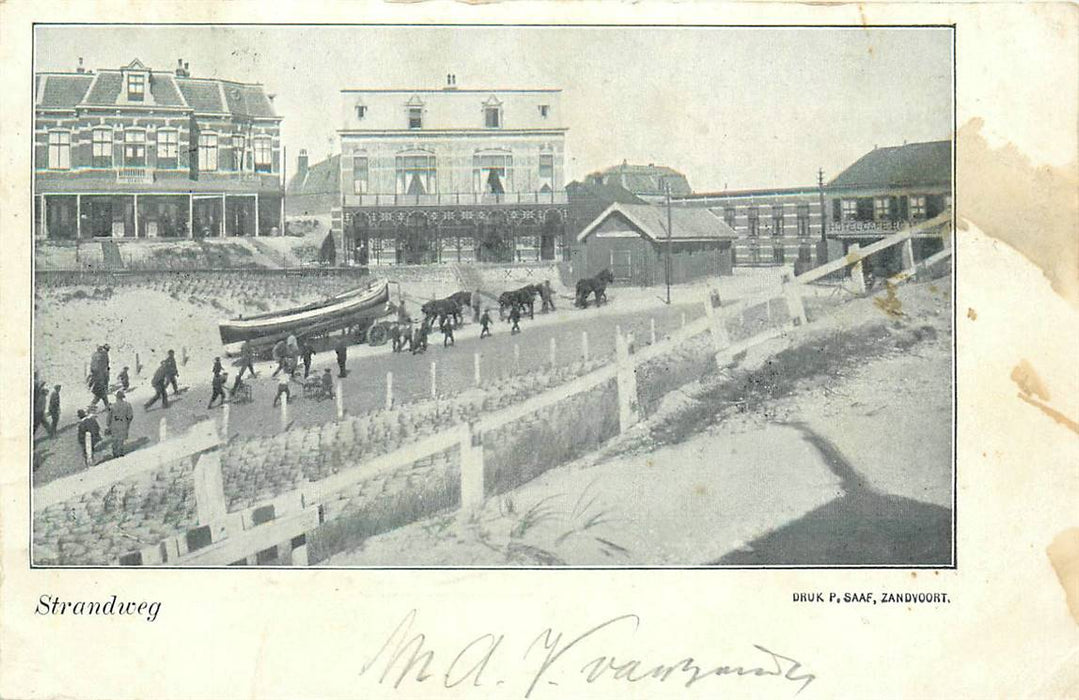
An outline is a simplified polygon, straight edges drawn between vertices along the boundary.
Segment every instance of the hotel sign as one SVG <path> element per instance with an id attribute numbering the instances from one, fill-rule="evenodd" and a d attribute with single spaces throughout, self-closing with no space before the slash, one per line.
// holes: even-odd
<path id="1" fill-rule="evenodd" d="M 882 234 L 898 232 L 909 227 L 909 222 L 903 221 L 854 221 L 835 224 L 830 224 L 828 228 L 829 233 L 840 235 L 847 234 Z"/>

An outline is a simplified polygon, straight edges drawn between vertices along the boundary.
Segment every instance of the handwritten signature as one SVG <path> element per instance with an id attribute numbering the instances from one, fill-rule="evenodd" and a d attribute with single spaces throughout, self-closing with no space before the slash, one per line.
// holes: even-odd
<path id="1" fill-rule="evenodd" d="M 638 631 L 642 622 L 637 614 L 625 614 L 610 618 L 571 638 L 550 627 L 539 633 L 525 649 L 519 661 L 514 661 L 505 634 L 485 633 L 449 650 L 429 648 L 427 635 L 421 631 L 412 632 L 418 612 L 414 609 L 408 612 L 375 653 L 360 669 L 360 675 L 377 675 L 377 682 L 396 689 L 407 683 L 440 683 L 446 688 L 504 685 L 505 680 L 496 678 L 498 668 L 512 662 L 521 664 L 516 676 L 528 681 L 522 697 L 530 698 L 546 685 L 558 685 L 559 667 L 567 666 L 572 669 L 572 658 L 588 660 L 576 671 L 587 685 L 607 681 L 630 683 L 654 682 L 680 684 L 688 689 L 709 678 L 732 676 L 750 678 L 769 677 L 799 684 L 795 696 L 811 684 L 817 676 L 803 671 L 802 663 L 757 644 L 751 646 L 767 657 L 754 665 L 705 664 L 688 655 L 671 663 L 655 663 L 636 658 L 624 658 L 587 651 L 588 646 L 601 644 L 606 634 L 609 642 L 614 632 Z"/>

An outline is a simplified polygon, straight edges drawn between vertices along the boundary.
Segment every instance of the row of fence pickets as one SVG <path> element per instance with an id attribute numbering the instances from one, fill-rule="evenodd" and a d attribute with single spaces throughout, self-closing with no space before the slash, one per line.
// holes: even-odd
<path id="1" fill-rule="evenodd" d="M 734 344 L 730 343 L 723 325 L 726 314 L 736 309 L 740 313 L 753 304 L 768 303 L 777 295 L 784 297 L 798 308 L 790 316 L 804 320 L 804 311 L 798 289 L 799 279 L 790 284 L 747 298 L 734 307 L 715 315 L 710 307 L 707 314 L 633 356 L 625 357 L 626 342 L 619 336 L 620 357 L 614 365 L 605 365 L 587 375 L 578 377 L 543 394 L 526 399 L 520 404 L 501 411 L 495 416 L 483 416 L 478 429 L 474 423 L 468 430 L 491 431 L 588 389 L 614 375 L 613 369 L 628 366 L 634 368 L 670 350 L 677 350 L 683 341 L 704 331 L 711 331 L 717 348 L 717 359 L 722 353 L 732 354 L 784 333 L 786 329 L 771 329 Z M 255 506 L 229 516 L 226 523 L 203 525 L 192 529 L 180 537 L 170 538 L 155 547 L 149 547 L 121 558 L 120 564 L 160 564 L 172 561 L 183 562 L 199 551 L 233 537 L 242 537 L 267 523 L 290 517 L 317 512 L 319 524 L 325 515 L 321 503 L 305 503 L 306 493 L 319 493 L 319 482 L 280 496 L 269 505 Z M 848 255 L 841 265 L 831 263 L 801 276 L 811 281 L 830 273 L 822 268 L 853 266 L 860 277 L 861 261 L 870 254 L 894 245 L 910 241 L 910 233 L 896 235 L 884 246 L 885 241 L 868 246 L 865 253 Z M 419 458 L 409 449 L 409 458 L 397 466 L 405 466 L 446 452 L 446 438 L 458 439 L 450 433 L 461 428 L 457 426 L 426 441 L 437 447 Z M 363 477 L 352 474 L 344 486 L 338 483 L 337 493 L 363 482 Z M 294 551 L 304 548 L 306 540 L 302 533 L 288 540 Z M 923 264 L 935 264 L 951 253 L 949 247 Z M 902 281 L 913 275 L 914 267 L 898 275 L 895 281 Z M 385 453 L 378 456 L 382 463 L 389 463 Z M 711 299 L 706 296 L 705 305 L 711 307 Z M 618 369 L 620 384 L 623 376 L 623 369 Z M 463 449 L 468 440 L 466 435 L 461 444 Z M 308 436 L 299 437 L 300 446 Z M 390 471 L 383 465 L 381 474 Z"/>

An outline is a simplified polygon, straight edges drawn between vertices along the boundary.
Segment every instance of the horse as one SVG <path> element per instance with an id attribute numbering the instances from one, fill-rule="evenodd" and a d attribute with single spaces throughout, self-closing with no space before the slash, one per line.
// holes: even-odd
<path id="1" fill-rule="evenodd" d="M 576 285 L 576 299 L 575 304 L 582 308 L 588 308 L 588 298 L 589 294 L 594 294 L 597 306 L 606 300 L 606 295 L 605 291 L 607 286 L 614 281 L 613 273 L 607 267 L 592 278 L 584 278 L 578 281 Z"/>
<path id="2" fill-rule="evenodd" d="M 462 321 L 460 305 L 451 298 L 438 299 L 427 302 L 421 306 L 421 310 L 426 321 L 430 321 L 436 318 L 452 317 L 456 326 L 459 327 Z"/>
<path id="3" fill-rule="evenodd" d="M 504 292 L 500 295 L 498 300 L 499 306 L 499 316 L 500 320 L 504 320 L 504 311 L 509 308 L 516 306 L 522 308 L 527 307 L 529 312 L 529 317 L 534 319 L 534 307 L 535 297 L 540 294 L 539 286 L 534 284 L 529 284 L 516 290 Z"/>

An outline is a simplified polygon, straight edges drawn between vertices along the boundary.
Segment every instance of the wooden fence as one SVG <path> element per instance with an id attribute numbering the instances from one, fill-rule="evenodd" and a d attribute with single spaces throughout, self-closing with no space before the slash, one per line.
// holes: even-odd
<path id="1" fill-rule="evenodd" d="M 912 236 L 950 221 L 946 214 L 862 248 L 853 247 L 846 256 L 743 299 L 727 307 L 716 308 L 710 291 L 702 301 L 705 314 L 662 338 L 633 352 L 633 339 L 617 331 L 615 361 L 557 387 L 469 423 L 455 426 L 364 462 L 361 466 L 343 471 L 240 513 L 227 513 L 219 453 L 202 454 L 195 468 L 197 506 L 200 526 L 185 533 L 121 558 L 120 565 L 168 564 L 212 566 L 273 563 L 307 564 L 306 535 L 324 521 L 323 506 L 330 497 L 374 476 L 401 468 L 429 456 L 456 448 L 460 455 L 460 516 L 468 518 L 482 507 L 487 491 L 484 479 L 484 435 L 501 427 L 587 391 L 613 379 L 617 382 L 619 430 L 625 432 L 640 420 L 636 375 L 639 365 L 673 351 L 698 334 L 709 333 L 716 362 L 721 369 L 728 366 L 732 358 L 754 346 L 788 334 L 801 332 L 809 325 L 802 300 L 805 285 L 850 268 L 852 292 L 865 294 L 862 262 L 871 255 L 901 245 L 905 269 L 889 281 L 898 284 L 947 259 L 952 253 L 950 229 L 943 236 L 946 248 L 926 260 L 915 262 L 910 244 Z M 776 298 L 787 301 L 791 324 L 768 329 L 738 342 L 731 342 L 723 322 L 727 317 Z"/>

